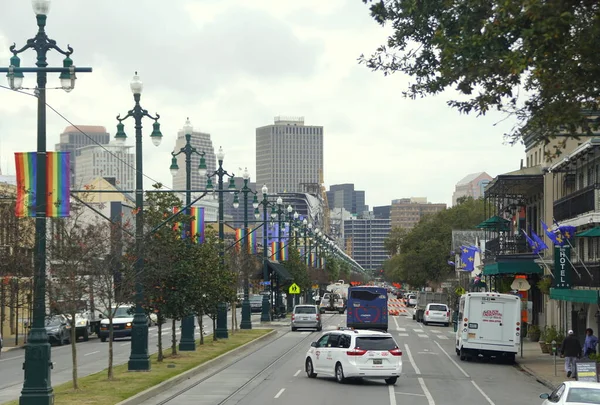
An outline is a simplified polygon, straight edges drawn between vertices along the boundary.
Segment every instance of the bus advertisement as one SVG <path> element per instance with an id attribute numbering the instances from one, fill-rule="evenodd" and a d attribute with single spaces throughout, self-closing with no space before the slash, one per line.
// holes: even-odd
<path id="1" fill-rule="evenodd" d="M 386 288 L 373 286 L 353 286 L 348 289 L 347 312 L 347 327 L 358 329 L 373 329 L 387 331 L 388 327 L 388 294 Z"/>

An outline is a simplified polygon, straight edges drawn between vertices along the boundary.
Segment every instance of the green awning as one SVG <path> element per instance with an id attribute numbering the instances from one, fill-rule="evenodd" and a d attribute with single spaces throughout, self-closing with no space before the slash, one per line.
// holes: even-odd
<path id="1" fill-rule="evenodd" d="M 499 262 L 485 265 L 482 274 L 486 276 L 495 275 L 520 274 L 543 274 L 543 268 L 532 260 L 517 260 L 513 261 Z"/>
<path id="2" fill-rule="evenodd" d="M 482 229 L 486 229 L 507 230 L 509 227 L 510 221 L 505 219 L 498 216 L 494 216 L 482 222 L 475 227 L 477 228 Z"/>
<path id="3" fill-rule="evenodd" d="M 293 279 L 293 278 L 284 266 L 279 263 L 274 261 L 268 260 L 267 263 L 268 267 L 278 276 L 281 282 L 289 281 Z"/>
<path id="4" fill-rule="evenodd" d="M 578 233 L 574 236 L 579 237 L 600 237 L 600 227 L 595 227 Z"/>
<path id="5" fill-rule="evenodd" d="M 556 300 L 575 302 L 579 303 L 583 303 L 598 304 L 598 290 L 572 289 L 558 289 L 550 288 L 550 298 Z"/>

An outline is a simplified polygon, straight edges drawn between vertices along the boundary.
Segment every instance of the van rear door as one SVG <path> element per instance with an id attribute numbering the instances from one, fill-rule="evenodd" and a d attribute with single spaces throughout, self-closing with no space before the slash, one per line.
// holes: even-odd
<path id="1" fill-rule="evenodd" d="M 481 340 L 492 343 L 503 343 L 508 336 L 504 336 L 505 327 L 504 323 L 505 309 L 505 302 L 483 298 L 481 304 L 481 319 L 479 325 L 478 337 Z"/>

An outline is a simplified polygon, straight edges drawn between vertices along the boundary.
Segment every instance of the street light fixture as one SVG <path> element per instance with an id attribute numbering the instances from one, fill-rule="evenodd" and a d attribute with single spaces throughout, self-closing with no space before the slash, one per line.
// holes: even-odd
<path id="1" fill-rule="evenodd" d="M 201 176 L 206 173 L 206 164 L 202 160 L 205 156 L 205 152 L 200 152 L 190 144 L 193 132 L 193 127 L 188 117 L 183 127 L 186 144 L 176 152 L 171 152 L 172 158 L 172 163 L 170 169 L 172 175 L 175 176 L 178 172 L 179 168 L 177 162 L 177 156 L 181 154 L 185 156 L 186 191 L 185 193 L 186 199 L 185 203 L 187 216 L 191 216 L 190 204 L 191 206 L 191 179 L 192 171 L 191 164 L 193 155 L 200 156 L 201 160 L 198 168 L 198 171 Z M 196 351 L 195 336 L 195 323 L 194 314 L 183 317 L 181 324 L 181 337 L 179 347 L 180 351 Z M 187 240 L 191 243 L 193 238 L 197 235 L 191 235 L 191 221 L 185 225 L 186 229 Z"/>
<path id="2" fill-rule="evenodd" d="M 154 121 L 153 130 L 150 137 L 154 145 L 158 146 L 163 138 L 160 130 L 159 115 L 151 116 L 140 104 L 141 95 L 143 88 L 143 84 L 136 71 L 129 87 L 133 93 L 135 105 L 123 118 L 117 115 L 117 132 L 114 139 L 120 144 L 124 144 L 127 137 L 124 131 L 123 121 L 131 117 L 135 120 L 135 157 L 136 163 L 135 207 L 136 216 L 135 245 L 136 259 L 134 264 L 135 278 L 135 309 L 132 328 L 131 350 L 128 365 L 128 371 L 150 371 L 151 363 L 148 350 L 148 327 L 146 315 L 143 307 L 144 293 L 143 278 L 145 257 L 144 242 L 144 200 L 143 177 L 142 142 L 142 119 L 146 117 Z"/>
<path id="3" fill-rule="evenodd" d="M 18 50 L 14 44 L 8 48 L 12 54 L 9 67 L 0 69 L 1 73 L 7 73 L 8 83 L 11 89 L 16 91 L 22 88 L 25 72 L 36 73 L 37 84 L 36 88 L 37 106 L 37 139 L 36 162 L 37 168 L 35 189 L 36 205 L 33 282 L 34 286 L 32 323 L 27 342 L 23 367 L 25 376 L 20 399 L 20 405 L 49 405 L 54 403 L 54 395 L 51 383 L 51 351 L 45 327 L 46 307 L 46 245 L 47 225 L 46 220 L 47 210 L 45 197 L 48 193 L 46 166 L 47 161 L 46 122 L 46 95 L 47 73 L 60 73 L 61 87 L 68 92 L 74 88 L 76 72 L 91 72 L 92 68 L 75 68 L 70 57 L 74 50 L 68 45 L 66 52 L 56 45 L 56 41 L 49 38 L 45 30 L 47 17 L 50 7 L 50 0 L 33 0 L 31 4 L 36 15 L 38 30 L 34 38 L 28 39 L 25 45 Z M 37 56 L 35 68 L 22 68 L 18 55 L 29 49 L 36 51 Z M 65 56 L 62 67 L 48 67 L 47 54 L 51 49 Z"/>
<path id="4" fill-rule="evenodd" d="M 262 303 L 261 322 L 267 322 L 271 321 L 270 308 L 270 286 L 266 283 L 270 282 L 269 278 L 268 263 L 267 229 L 268 219 L 267 215 L 268 205 L 268 189 L 265 183 L 261 189 L 263 196 L 262 205 L 263 203 L 263 271 L 264 289 Z M 258 210 L 257 207 L 255 210 L 255 217 Z"/>

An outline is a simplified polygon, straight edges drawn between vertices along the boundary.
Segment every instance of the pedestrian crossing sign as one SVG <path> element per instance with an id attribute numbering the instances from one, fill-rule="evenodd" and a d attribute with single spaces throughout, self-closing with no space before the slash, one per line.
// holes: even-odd
<path id="1" fill-rule="evenodd" d="M 295 283 L 293 283 L 289 288 L 289 294 L 300 294 L 300 287 Z"/>

